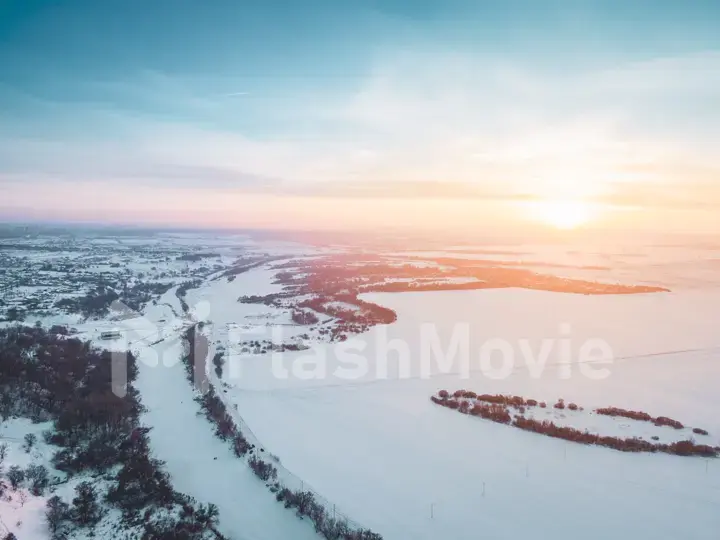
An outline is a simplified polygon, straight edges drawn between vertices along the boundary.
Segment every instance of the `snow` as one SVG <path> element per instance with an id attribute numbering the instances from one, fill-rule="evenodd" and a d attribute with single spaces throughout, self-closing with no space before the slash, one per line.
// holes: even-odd
<path id="1" fill-rule="evenodd" d="M 227 279 L 210 280 L 186 293 L 191 315 L 184 315 L 174 287 L 134 318 L 123 321 L 84 321 L 58 313 L 39 317 L 45 325 L 67 321 L 97 345 L 122 351 L 128 344 L 138 352 L 140 373 L 136 384 L 147 409 L 141 420 L 149 427 L 153 454 L 164 462 L 176 489 L 220 508 L 220 530 L 235 540 L 268 540 L 318 538 L 311 525 L 283 507 L 241 459 L 236 458 L 200 412 L 181 363 L 179 334 L 195 320 L 211 322 L 213 345 L 226 346 L 226 368 L 217 390 L 239 422 L 245 422 L 269 453 L 278 456 L 287 473 L 337 505 L 346 515 L 390 540 L 485 537 L 501 540 L 532 536 L 557 540 L 624 538 L 716 540 L 720 524 L 720 461 L 658 454 L 629 454 L 552 439 L 465 415 L 432 404 L 428 398 L 442 388 L 520 395 L 553 404 L 560 397 L 586 408 L 580 412 L 548 410 L 531 412 L 565 425 L 616 436 L 659 436 L 662 443 L 693 436 L 698 443 L 720 445 L 720 393 L 720 336 L 717 332 L 719 298 L 716 247 L 530 245 L 462 247 L 391 254 L 401 264 L 436 266 L 429 258 L 443 257 L 521 262 L 550 274 L 615 281 L 669 285 L 674 293 L 620 296 L 586 296 L 514 289 L 363 294 L 360 298 L 395 309 L 399 321 L 389 326 L 378 326 L 341 344 L 328 344 L 307 327 L 290 325 L 290 310 L 237 302 L 239 296 L 278 293 L 283 286 L 272 284 L 276 262 Z M 142 272 L 176 285 L 190 278 L 184 273 L 220 261 L 227 266 L 239 256 L 266 253 L 306 258 L 329 251 L 291 243 L 255 241 L 244 236 L 180 233 L 145 238 L 95 239 L 79 261 L 96 265 L 81 272 Z M 44 500 L 30 498 L 21 508 L 17 500 L 0 502 L 0 517 L 7 528 L 23 521 L 16 533 L 21 540 L 42 538 Z M 461 335 L 468 332 L 467 378 L 458 356 L 448 369 L 434 361 L 423 368 L 423 340 L 437 332 L 439 347 L 447 355 L 453 335 Z M 308 332 L 310 351 L 261 355 L 239 354 L 233 346 L 243 339 L 271 339 L 276 343 L 285 342 Z M 483 345 L 498 337 L 508 343 L 516 364 L 504 379 L 482 369 L 479 359 Z M 613 406 L 676 418 L 690 428 L 681 431 L 591 413 L 600 406 Z M 20 449 L 24 432 L 44 428 L 14 420 L 0 426 L 0 438 L 19 439 L 10 445 L 10 458 L 21 465 L 49 460 L 41 445 L 30 456 Z M 614 354 L 614 363 L 579 362 L 584 342 L 603 338 Z M 175 261 L 179 246 L 220 253 L 222 258 L 196 262 Z M 343 377 L 337 368 L 349 368 L 347 350 L 365 357 L 367 369 L 354 378 Z M 42 271 L 39 285 L 51 287 L 46 296 L 75 294 L 51 282 L 66 275 Z M 527 363 L 526 350 L 537 363 L 548 340 L 552 340 L 545 370 L 537 378 Z M 31 261 L 75 258 L 79 252 L 31 253 Z M 125 339 L 100 341 L 100 331 L 122 325 Z M 598 380 L 586 377 L 579 366 L 608 370 L 609 376 Z M 99 526 L 98 537 L 111 537 L 112 515 Z M 151 243 L 158 252 L 134 256 L 133 248 Z M 18 296 L 39 296 L 37 287 L 17 289 Z M 75 484 L 71 483 L 58 488 L 67 501 Z M 708 437 L 691 435 L 690 426 L 709 430 Z M 406 349 L 408 361 L 407 374 L 398 358 Z M 570 364 L 563 363 L 563 346 L 570 350 Z M 385 356 L 390 358 L 387 377 L 382 377 Z M 325 375 L 314 376 L 323 357 Z M 278 377 L 278 367 L 286 369 L 288 377 Z M 582 267 L 611 266 L 611 271 Z M 121 253 L 110 254 L 111 242 Z"/>
<path id="2" fill-rule="evenodd" d="M 719 290 L 652 295 L 590 296 L 505 289 L 495 290 L 363 295 L 397 311 L 398 323 L 376 328 L 354 339 L 365 342 L 370 369 L 364 378 L 350 381 L 331 375 L 321 379 L 276 378 L 267 358 L 244 358 L 241 374 L 229 396 L 258 437 L 290 469 L 364 525 L 384 535 L 386 539 L 477 538 L 515 539 L 541 531 L 544 539 L 605 538 L 617 536 L 645 539 L 672 538 L 714 539 L 720 526 L 720 464 L 717 460 L 650 454 L 635 455 L 560 441 L 470 417 L 432 405 L 428 397 L 440 389 L 468 388 L 483 393 L 513 393 L 553 403 L 560 397 L 589 409 L 610 405 L 672 417 L 710 431 L 709 443 L 720 444 L 717 383 L 720 378 L 720 336 L 716 331 Z M 605 380 L 591 380 L 581 375 L 576 364 L 569 379 L 562 379 L 557 350 L 548 358 L 552 366 L 539 378 L 532 378 L 527 368 L 520 365 L 507 379 L 493 380 L 475 368 L 466 379 L 434 369 L 430 378 L 420 378 L 420 324 L 435 321 L 442 348 L 447 349 L 456 323 L 469 323 L 472 352 L 491 338 L 503 338 L 513 345 L 519 360 L 519 340 L 526 338 L 533 351 L 539 351 L 544 337 L 570 339 L 575 360 L 579 346 L 587 339 L 601 337 L 608 342 L 617 358 Z M 375 365 L 383 332 L 408 344 L 413 365 L 409 379 L 377 379 Z M 307 352 L 283 354 L 283 366 L 290 368 L 309 356 Z M 327 345 L 329 374 L 340 362 L 333 356 L 343 345 Z M 561 327 L 569 324 L 569 336 Z"/>
<path id="3" fill-rule="evenodd" d="M 165 341 L 149 347 L 138 343 L 139 376 L 136 385 L 147 411 L 142 415 L 142 423 L 152 427 L 150 434 L 151 447 L 155 455 L 165 462 L 175 489 L 195 497 L 198 501 L 215 503 L 219 507 L 220 519 L 219 530 L 235 540 L 259 540 L 316 539 L 317 536 L 309 522 L 302 521 L 276 501 L 274 496 L 254 474 L 247 464 L 233 454 L 228 444 L 215 437 L 213 427 L 202 415 L 200 407 L 195 401 L 191 384 L 187 381 L 183 365 L 179 360 L 182 353 L 182 344 L 176 334 L 169 334 Z M 149 320 L 156 320 L 162 316 L 162 301 L 148 310 L 145 315 Z"/>
<path id="4" fill-rule="evenodd" d="M 32 464 L 43 465 L 50 468 L 50 461 L 54 452 L 51 448 L 43 443 L 43 432 L 53 427 L 51 422 L 33 424 L 30 420 L 23 418 L 13 418 L 0 423 L 0 445 L 7 445 L 5 464 L 5 469 L 15 464 L 23 469 Z M 26 452 L 23 448 L 23 439 L 26 434 L 33 434 L 36 438 L 36 442 L 30 452 Z"/>
<path id="5" fill-rule="evenodd" d="M 50 486 L 42 496 L 35 496 L 27 488 L 27 482 L 16 490 L 11 488 L 10 483 L 0 498 L 0 538 L 12 532 L 21 540 L 47 540 L 50 536 L 45 517 L 47 500 L 56 494 L 69 504 L 74 496 L 75 487 L 82 481 L 91 481 L 101 495 L 107 490 L 108 482 L 101 478 L 81 474 L 74 477 L 68 481 L 65 474 L 53 468 L 51 459 L 57 449 L 44 442 L 43 433 L 53 428 L 52 422 L 35 423 L 23 418 L 13 418 L 0 423 L 0 445 L 6 445 L 6 454 L 3 465 L 5 472 L 14 465 L 26 470 L 31 465 L 41 465 L 47 467 L 50 478 Z M 120 518 L 119 512 L 110 510 L 95 528 L 95 537 L 101 538 L 108 537 L 117 529 Z M 29 452 L 25 450 L 23 442 L 25 434 L 35 434 L 36 440 Z M 89 530 L 74 530 L 70 537 L 74 540 L 86 540 Z"/>
<path id="6" fill-rule="evenodd" d="M 45 522 L 45 507 L 46 501 L 44 497 L 35 497 L 25 488 L 5 494 L 0 501 L 0 538 L 12 533 L 19 539 L 26 540 L 48 540 L 49 534 Z"/>

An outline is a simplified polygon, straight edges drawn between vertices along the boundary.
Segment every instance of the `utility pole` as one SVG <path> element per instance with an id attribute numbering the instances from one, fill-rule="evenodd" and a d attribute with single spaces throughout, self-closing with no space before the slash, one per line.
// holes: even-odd
<path id="1" fill-rule="evenodd" d="M 433 519 L 434 519 L 434 503 L 431 503 L 430 508 L 430 518 Z"/>

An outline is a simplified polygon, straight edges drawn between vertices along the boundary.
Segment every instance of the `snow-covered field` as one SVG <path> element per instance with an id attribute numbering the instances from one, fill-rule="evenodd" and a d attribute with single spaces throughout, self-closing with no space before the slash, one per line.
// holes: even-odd
<path id="1" fill-rule="evenodd" d="M 67 501 L 72 500 L 76 486 L 84 481 L 90 481 L 102 494 L 110 484 L 104 478 L 88 474 L 84 474 L 68 479 L 65 474 L 54 469 L 51 460 L 56 449 L 43 441 L 43 432 L 52 429 L 52 423 L 46 422 L 35 424 L 26 419 L 15 418 L 0 422 L 0 447 L 4 446 L 5 457 L 0 463 L 6 474 L 13 466 L 25 470 L 32 466 L 42 466 L 48 470 L 50 488 L 42 495 L 34 495 L 26 480 L 17 487 L 13 487 L 9 481 L 5 481 L 5 488 L 0 495 L 0 537 L 4 538 L 12 532 L 18 540 L 46 540 L 51 538 L 46 520 L 47 500 L 55 495 Z M 115 537 L 120 519 L 120 511 L 109 509 L 93 530 L 78 530 L 71 536 L 75 540 L 85 540 L 89 538 L 106 538 Z M 31 448 L 27 448 L 24 437 L 29 434 L 35 435 L 36 439 Z"/>
<path id="2" fill-rule="evenodd" d="M 0 498 L 0 537 L 5 538 L 6 534 L 13 533 L 18 538 L 33 540 L 41 540 L 46 537 L 46 528 L 44 524 L 45 497 L 34 497 L 26 487 L 20 487 L 16 490 L 6 489 Z M 5 454 L 4 459 L 0 460 L 3 469 L 8 469 L 14 465 L 23 469 L 30 465 L 40 465 L 47 466 L 52 455 L 47 446 L 42 443 L 42 432 L 50 426 L 46 424 L 32 424 L 29 420 L 21 419 L 12 419 L 0 423 L 0 446 L 5 447 L 0 452 Z M 27 452 L 23 447 L 23 439 L 26 434 L 34 434 L 40 442 Z"/>
<path id="3" fill-rule="evenodd" d="M 720 522 L 720 462 L 663 455 L 636 455 L 549 439 L 438 408 L 428 398 L 440 389 L 468 388 L 483 393 L 511 393 L 553 402 L 561 397 L 589 408 L 613 405 L 672 417 L 709 430 L 712 444 L 720 444 L 720 396 L 716 390 L 720 374 L 720 336 L 715 332 L 720 291 L 597 297 L 507 289 L 487 291 L 374 294 L 370 299 L 397 310 L 399 322 L 389 327 L 377 327 L 355 339 L 365 344 L 369 372 L 357 381 L 334 376 L 308 380 L 275 378 L 267 358 L 244 358 L 240 379 L 227 381 L 235 386 L 231 397 L 255 433 L 288 467 L 355 518 L 390 539 L 417 538 L 513 538 L 534 534 L 561 539 L 622 537 L 715 539 Z M 486 340 L 502 338 L 514 347 L 518 366 L 507 378 L 498 381 L 483 375 L 475 353 L 470 378 L 441 374 L 438 365 L 429 379 L 421 379 L 421 324 L 434 322 L 443 351 L 447 351 L 457 324 L 469 323 L 472 351 L 478 351 Z M 520 340 L 527 339 L 534 354 L 540 354 L 543 338 L 569 339 L 575 354 L 585 339 L 603 338 L 611 347 L 616 360 L 606 367 L 610 375 L 602 380 L 590 380 L 571 365 L 570 378 L 560 379 L 561 368 L 551 366 L 537 379 L 523 365 Z M 378 380 L 375 360 L 381 358 L 385 332 L 398 348 L 409 347 L 411 363 L 409 379 L 399 377 L 398 369 L 389 368 L 390 380 Z M 337 346 L 325 345 L 328 374 L 340 365 Z M 289 368 L 311 353 L 285 353 L 282 364 Z M 560 341 L 548 358 L 548 364 L 557 363 Z M 592 429 L 593 424 L 574 427 Z"/>
<path id="4" fill-rule="evenodd" d="M 673 293 L 593 296 L 515 289 L 362 294 L 360 299 L 394 309 L 398 322 L 373 328 L 344 342 L 329 343 L 320 330 L 333 319 L 325 315 L 311 328 L 292 323 L 291 309 L 237 302 L 240 296 L 280 293 L 270 263 L 226 279 L 221 273 L 239 256 L 271 255 L 299 259 L 329 251 L 293 243 L 187 233 L 143 239 L 95 239 L 97 247 L 123 250 L 107 261 L 124 265 L 134 246 L 150 244 L 171 259 L 154 261 L 148 257 L 134 264 L 129 278 L 136 281 L 141 271 L 175 286 L 142 310 L 143 317 L 124 321 L 83 317 L 53 311 L 27 320 L 73 325 L 80 337 L 101 346 L 122 349 L 129 344 L 140 356 L 137 386 L 147 410 L 143 415 L 154 455 L 165 462 L 175 489 L 220 507 L 220 531 L 237 540 L 269 540 L 318 538 L 311 525 L 280 505 L 259 479 L 214 434 L 214 428 L 202 415 L 180 361 L 180 332 L 195 321 L 207 321 L 213 344 L 226 350 L 218 394 L 305 489 L 313 489 L 349 517 L 389 540 L 452 538 L 512 539 L 529 536 L 555 539 L 660 538 L 717 539 L 720 528 L 720 459 L 689 458 L 662 454 L 631 454 L 552 439 L 434 406 L 429 397 L 442 389 L 518 395 L 552 403 L 560 398 L 586 408 L 581 415 L 553 410 L 542 412 L 560 424 L 619 437 L 660 435 L 663 443 L 693 436 L 698 443 L 720 446 L 720 335 L 717 331 L 720 290 L 717 286 L 717 250 L 629 247 L 579 251 L 555 246 L 495 246 L 474 254 L 470 248 L 394 253 L 396 257 L 473 258 L 528 263 L 546 273 L 633 283 L 654 283 L 673 288 Z M 0 502 L 0 519 L 21 540 L 47 537 L 43 523 L 44 499 Z M 38 267 L 61 256 L 67 273 L 73 251 L 31 254 L 26 262 L 40 278 L 13 291 L 8 306 L 19 306 L 42 289 L 50 307 L 66 274 L 54 276 Z M 592 409 L 608 406 L 643 411 L 709 430 L 708 436 L 595 415 Z M 289 343 L 302 339 L 311 349 L 279 354 L 258 354 L 242 349 L 243 340 L 266 340 Z M 613 356 L 611 363 L 583 358 L 583 345 L 601 339 Z M 0 430 L 0 438 L 18 439 L 37 426 L 6 422 Z M 192 252 L 220 252 L 211 262 L 178 260 L 185 246 Z M 187 314 L 176 294 L 178 285 L 198 275 L 203 283 L 186 291 Z M 15 441 L 5 464 L 27 465 L 28 457 Z M 111 266 L 82 259 L 87 273 L 123 271 Z M 126 329 L 121 340 L 100 340 L 100 334 L 121 325 Z M 503 367 L 497 348 L 504 347 L 514 364 Z M 487 366 L 480 361 L 490 343 L 496 349 Z M 613 270 L 583 269 L 583 265 L 610 266 Z M 26 255 L 10 251 L 10 263 Z"/>

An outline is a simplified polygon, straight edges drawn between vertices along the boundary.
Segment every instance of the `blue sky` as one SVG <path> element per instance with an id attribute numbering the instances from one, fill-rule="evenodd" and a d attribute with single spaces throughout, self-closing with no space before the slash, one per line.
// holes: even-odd
<path id="1" fill-rule="evenodd" d="M 357 223 L 373 204 L 395 204 L 400 221 L 421 198 L 430 206 L 452 199 L 509 202 L 538 198 L 590 198 L 603 204 L 702 210 L 720 194 L 714 150 L 720 140 L 720 6 L 717 2 L 607 1 L 331 1 L 279 2 L 159 0 L 41 2 L 0 0 L 0 179 L 6 201 L 0 201 L 0 217 L 113 219 L 127 221 L 178 221 L 180 213 L 194 223 L 222 219 L 222 224 L 287 226 L 288 219 L 311 227 L 353 225 L 352 216 L 329 214 L 339 201 L 357 208 Z M 69 188 L 86 196 L 62 212 L 56 206 L 57 194 Z M 504 216 L 506 208 L 497 206 L 486 215 Z M 325 221 L 312 216 L 320 211 L 329 215 Z M 247 208 L 241 217 L 232 208 Z M 297 211 L 300 204 L 315 210 Z"/>

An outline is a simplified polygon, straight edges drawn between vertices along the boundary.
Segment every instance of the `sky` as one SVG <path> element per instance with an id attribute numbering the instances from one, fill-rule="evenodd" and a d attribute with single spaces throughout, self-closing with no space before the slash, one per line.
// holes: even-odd
<path id="1" fill-rule="evenodd" d="M 257 1 L 126 0 L 0 1 L 0 220 L 66 220 L 190 226 L 337 229 L 404 227 L 413 229 L 575 227 L 720 232 L 720 31 L 720 3 L 713 1 L 467 0 Z"/>

